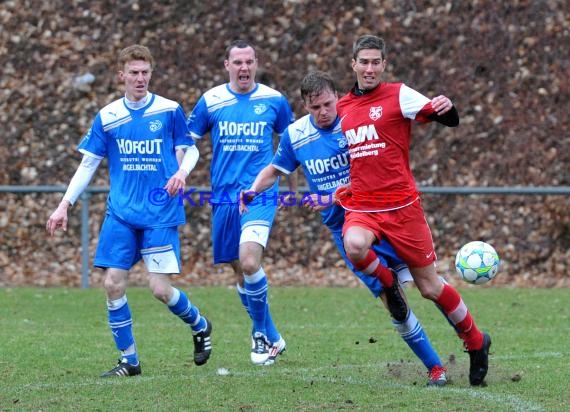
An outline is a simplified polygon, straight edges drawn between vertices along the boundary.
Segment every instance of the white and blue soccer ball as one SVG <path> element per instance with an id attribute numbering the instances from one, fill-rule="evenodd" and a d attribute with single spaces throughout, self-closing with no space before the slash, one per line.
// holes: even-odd
<path id="1" fill-rule="evenodd" d="M 495 249 L 488 243 L 481 241 L 472 241 L 461 247 L 456 256 L 455 263 L 456 270 L 461 279 L 469 283 L 476 284 L 482 284 L 486 283 L 495 277 L 499 269 L 500 259 Z"/>

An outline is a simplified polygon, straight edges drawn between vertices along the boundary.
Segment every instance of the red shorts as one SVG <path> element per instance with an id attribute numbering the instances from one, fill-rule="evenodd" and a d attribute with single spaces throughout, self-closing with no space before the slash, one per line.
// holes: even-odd
<path id="1" fill-rule="evenodd" d="M 420 202 L 417 201 L 406 207 L 386 212 L 371 212 L 345 211 L 345 221 L 343 227 L 343 236 L 348 228 L 354 226 L 361 227 L 373 233 L 378 240 L 387 239 L 401 259 L 411 267 L 424 267 L 433 263 L 436 259 L 432 236 L 422 208 Z"/>

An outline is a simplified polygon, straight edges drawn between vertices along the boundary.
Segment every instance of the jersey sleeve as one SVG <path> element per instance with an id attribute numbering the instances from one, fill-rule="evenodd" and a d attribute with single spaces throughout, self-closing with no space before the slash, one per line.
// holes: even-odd
<path id="1" fill-rule="evenodd" d="M 275 154 L 271 162 L 274 167 L 283 173 L 289 175 L 298 167 L 299 163 L 295 156 L 295 154 L 292 147 L 288 129 L 282 134 L 281 139 Z"/>
<path id="2" fill-rule="evenodd" d="M 107 156 L 107 147 L 106 140 L 102 125 L 100 114 L 97 114 L 90 128 L 87 132 L 78 146 L 78 151 L 84 154 L 88 154 L 100 159 Z"/>
<path id="3" fill-rule="evenodd" d="M 208 110 L 204 96 L 202 96 L 198 101 L 189 115 L 187 119 L 187 124 L 190 135 L 193 139 L 200 139 L 208 132 L 210 128 L 209 123 L 209 119 Z"/>
<path id="4" fill-rule="evenodd" d="M 402 83 L 400 90 L 399 99 L 402 115 L 406 118 L 420 122 L 430 122 L 429 116 L 435 112 L 431 104 L 431 100 L 422 94 Z"/>
<path id="5" fill-rule="evenodd" d="M 290 105 L 287 99 L 282 95 L 280 99 L 279 108 L 277 116 L 274 127 L 275 132 L 281 135 L 287 128 L 290 124 L 294 122 L 295 118 Z"/>
<path id="6" fill-rule="evenodd" d="M 173 133 L 174 145 L 176 149 L 183 148 L 187 148 L 194 145 L 195 143 L 190 134 L 186 120 L 186 117 L 183 108 L 179 105 L 175 111 L 173 115 L 174 116 L 173 123 Z"/>

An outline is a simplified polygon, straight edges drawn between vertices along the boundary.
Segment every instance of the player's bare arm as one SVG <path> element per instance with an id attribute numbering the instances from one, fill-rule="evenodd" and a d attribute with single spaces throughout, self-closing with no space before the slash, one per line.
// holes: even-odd
<path id="1" fill-rule="evenodd" d="M 244 213 L 248 211 L 247 204 L 251 203 L 257 194 L 262 192 L 273 185 L 278 177 L 283 174 L 283 173 L 270 164 L 260 171 L 249 189 L 243 190 L 240 193 L 240 205 L 239 207 L 240 213 Z"/>
<path id="2" fill-rule="evenodd" d="M 279 201 L 278 210 L 282 209 L 288 205 L 296 195 L 298 188 L 298 177 L 296 171 L 294 171 L 287 176 L 288 187 L 289 191 L 281 197 L 279 197 Z"/>

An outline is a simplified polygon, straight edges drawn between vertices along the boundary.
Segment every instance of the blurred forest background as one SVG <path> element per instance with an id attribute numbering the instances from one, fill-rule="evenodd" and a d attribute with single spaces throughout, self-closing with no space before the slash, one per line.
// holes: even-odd
<path id="1" fill-rule="evenodd" d="M 348 90 L 355 80 L 350 67 L 351 45 L 358 36 L 369 33 L 384 36 L 389 48 L 385 80 L 399 80 L 429 96 L 444 94 L 452 98 L 460 113 L 461 125 L 453 130 L 437 125 L 414 125 L 412 149 L 412 166 L 419 186 L 570 186 L 570 85 L 570 4 L 565 0 L 458 1 L 370 0 L 153 1 L 67 0 L 5 0 L 0 3 L 0 111 L 2 130 L 0 185 L 67 185 L 81 158 L 76 147 L 99 108 L 123 94 L 116 80 L 116 55 L 121 48 L 137 42 L 148 46 L 158 62 L 150 90 L 180 102 L 188 113 L 205 90 L 228 80 L 223 65 L 224 49 L 231 40 L 244 37 L 256 43 L 259 50 L 258 80 L 285 93 L 299 118 L 304 115 L 297 86 L 308 70 L 317 69 L 331 72 L 342 90 Z M 552 195 L 424 195 L 423 203 L 434 237 L 441 273 L 458 283 L 453 268 L 454 255 L 461 245 L 472 240 L 484 240 L 494 245 L 502 259 L 501 271 L 491 285 L 551 287 L 570 286 L 570 225 L 568 196 Z M 30 285 L 79 286 L 81 274 L 80 207 L 71 209 L 69 231 L 48 239 L 44 223 L 60 201 L 61 193 L 21 194 L 0 193 L 0 286 Z M 273 285 L 358 285 L 347 271 L 318 216 L 294 206 L 278 214 L 267 252 L 265 268 Z M 229 267 L 211 265 L 210 207 L 186 207 L 189 222 L 182 230 L 184 272 L 177 282 L 196 285 L 229 284 Z M 94 194 L 90 206 L 90 256 L 94 253 L 105 204 L 105 194 Z M 209 186 L 208 169 L 211 152 L 208 138 L 198 144 L 202 157 L 187 183 L 192 186 Z M 100 168 L 91 184 L 107 186 L 106 167 Z M 140 263 L 132 272 L 132 283 L 146 283 Z M 77 85 L 76 78 L 89 72 L 95 77 L 91 84 Z M 100 285 L 101 273 L 92 269 L 91 285 Z"/>

